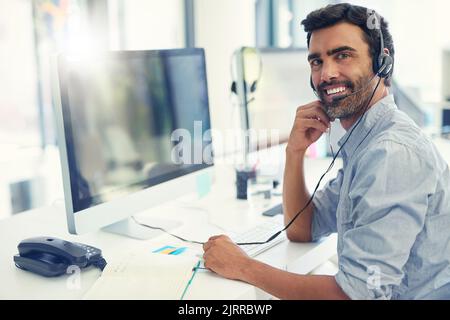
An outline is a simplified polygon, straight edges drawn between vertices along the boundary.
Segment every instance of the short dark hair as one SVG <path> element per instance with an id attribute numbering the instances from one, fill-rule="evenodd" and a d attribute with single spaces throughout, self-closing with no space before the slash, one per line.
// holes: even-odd
<path id="1" fill-rule="evenodd" d="M 335 25 L 341 22 L 347 22 L 358 26 L 364 31 L 364 39 L 369 47 L 369 53 L 372 58 L 374 74 L 378 71 L 376 67 L 379 54 L 384 48 L 380 48 L 380 36 L 379 31 L 373 28 L 369 28 L 368 23 L 368 13 L 373 11 L 367 8 L 360 6 L 352 5 L 348 3 L 339 3 L 341 4 L 330 5 L 312 12 L 308 14 L 306 18 L 301 23 L 304 27 L 305 32 L 307 32 L 307 44 L 309 49 L 311 36 L 314 31 Z M 389 31 L 388 24 L 384 18 L 379 15 L 379 22 L 384 42 L 384 47 L 389 50 L 389 55 L 394 59 L 395 53 L 392 36 Z M 390 87 L 393 70 L 393 67 L 389 75 L 385 80 L 385 85 Z"/>

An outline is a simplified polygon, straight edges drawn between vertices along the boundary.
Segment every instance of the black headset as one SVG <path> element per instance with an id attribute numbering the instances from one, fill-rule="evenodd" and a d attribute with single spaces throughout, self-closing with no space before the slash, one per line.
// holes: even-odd
<path id="1" fill-rule="evenodd" d="M 244 87 L 244 91 L 247 95 L 248 93 L 252 94 L 257 90 L 257 86 L 262 76 L 262 59 L 260 54 L 256 48 L 244 47 L 242 47 L 234 52 L 232 58 L 232 63 L 234 63 L 234 61 L 238 55 L 239 54 L 243 54 L 245 50 L 255 50 L 255 53 L 258 59 L 259 68 L 258 69 L 258 75 L 256 79 L 249 85 L 245 79 L 244 79 L 243 83 Z M 233 80 L 230 88 L 232 93 L 237 94 L 237 75 L 236 77 L 232 71 L 232 76 Z"/>
<path id="2" fill-rule="evenodd" d="M 242 82 L 244 83 L 244 89 L 248 94 L 248 92 L 253 93 L 256 91 L 257 87 L 258 80 L 256 80 L 249 86 L 250 90 L 249 89 L 248 91 L 248 86 L 246 81 Z M 231 87 L 231 92 L 235 94 L 237 94 L 237 85 L 236 81 L 233 81 Z"/>
<path id="3" fill-rule="evenodd" d="M 381 24 L 379 29 L 378 27 L 379 32 L 380 42 L 380 52 L 378 56 L 378 59 L 373 59 L 373 67 L 374 73 L 378 75 L 381 78 L 389 78 L 390 75 L 394 64 L 394 61 L 392 57 L 388 54 L 384 52 L 385 47 L 384 46 L 384 41 L 383 34 L 381 28 Z"/>
<path id="4" fill-rule="evenodd" d="M 377 58 L 373 58 L 373 72 L 381 78 L 389 78 L 394 64 L 394 59 L 388 54 L 384 52 L 385 47 L 384 46 L 384 41 L 383 34 L 381 28 L 381 22 L 379 22 L 378 17 L 375 11 L 373 11 L 369 14 L 374 17 L 376 23 L 375 28 L 379 31 L 380 45 L 380 51 Z M 310 85 L 314 92 L 316 92 L 316 89 L 312 80 L 312 75 L 310 78 Z"/>

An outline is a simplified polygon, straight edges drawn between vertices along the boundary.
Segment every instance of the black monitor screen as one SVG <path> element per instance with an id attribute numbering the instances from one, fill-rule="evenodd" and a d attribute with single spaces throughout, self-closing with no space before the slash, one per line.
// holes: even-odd
<path id="1" fill-rule="evenodd" d="M 207 167 L 212 165 L 212 152 L 202 152 L 211 149 L 209 108 L 204 53 L 203 49 L 173 49 L 175 50 L 112 52 L 92 57 L 61 57 L 59 65 L 64 130 L 69 167 L 73 207 L 75 212 Z"/>

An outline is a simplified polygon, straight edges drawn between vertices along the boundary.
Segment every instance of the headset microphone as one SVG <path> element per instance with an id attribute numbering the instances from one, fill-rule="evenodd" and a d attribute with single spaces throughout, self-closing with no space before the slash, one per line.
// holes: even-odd
<path id="1" fill-rule="evenodd" d="M 375 74 L 363 87 L 356 91 L 349 94 L 344 95 L 340 96 L 332 97 L 333 102 L 341 101 L 342 100 L 346 98 L 356 94 L 366 89 L 373 80 L 375 77 L 379 76 L 380 78 L 384 78 L 388 77 L 390 71 L 391 71 L 393 64 L 393 58 L 388 55 L 384 53 L 382 53 L 380 58 L 382 62 L 382 64 L 378 70 Z M 380 38 L 382 39 L 382 35 L 380 30 Z M 382 41 L 383 44 L 383 40 L 380 41 Z"/>

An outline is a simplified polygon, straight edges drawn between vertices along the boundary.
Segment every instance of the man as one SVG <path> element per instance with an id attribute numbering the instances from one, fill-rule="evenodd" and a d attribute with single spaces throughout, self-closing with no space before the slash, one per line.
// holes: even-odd
<path id="1" fill-rule="evenodd" d="M 379 19 L 385 46 L 381 48 L 380 29 L 372 28 L 368 20 L 374 18 L 366 8 L 338 3 L 310 13 L 302 23 L 308 35 L 309 61 L 311 68 L 311 82 L 321 100 L 298 108 L 295 120 L 286 149 L 283 203 L 286 225 L 306 205 L 310 197 L 305 184 L 303 164 L 306 149 L 330 128 L 330 122 L 337 118 L 347 132 L 340 141 L 343 167 L 335 178 L 316 194 L 312 202 L 286 231 L 290 241 L 309 242 L 332 233 L 338 232 L 338 246 L 339 270 L 336 276 L 299 275 L 280 270 L 250 258 L 226 236 L 213 236 L 204 246 L 204 261 L 207 268 L 227 278 L 241 280 L 256 286 L 277 297 L 287 299 L 450 299 L 450 177 L 449 168 L 432 143 L 406 115 L 398 110 L 389 91 L 394 53 L 392 39 L 384 19 Z M 377 60 L 383 53 L 390 56 L 387 69 L 381 70 L 382 61 Z"/>

